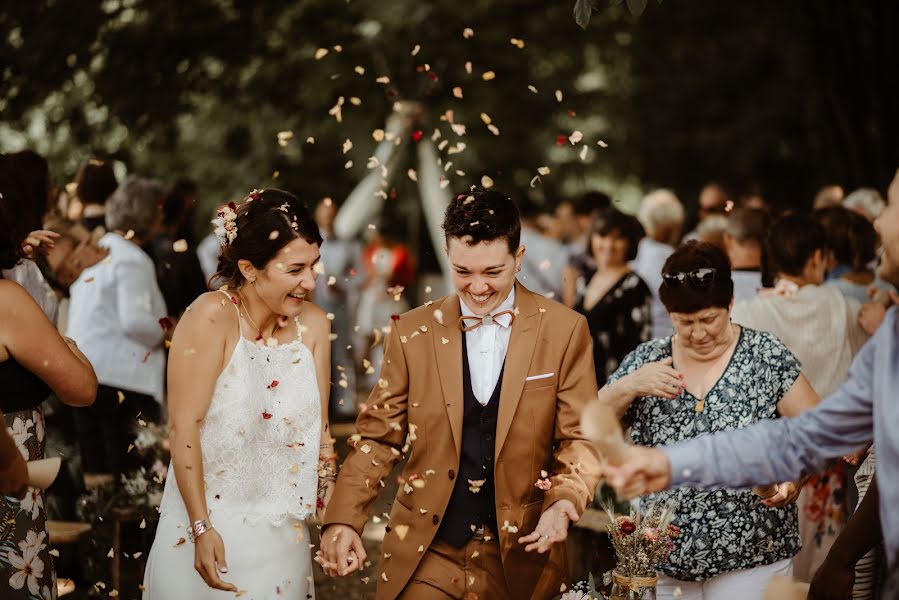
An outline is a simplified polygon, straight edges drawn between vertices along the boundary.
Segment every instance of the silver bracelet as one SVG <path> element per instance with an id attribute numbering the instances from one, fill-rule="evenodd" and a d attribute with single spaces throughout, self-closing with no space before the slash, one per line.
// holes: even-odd
<path id="1" fill-rule="evenodd" d="M 213 527 L 207 520 L 203 519 L 195 521 L 188 531 L 188 537 L 193 544 L 197 538 L 213 528 Z"/>

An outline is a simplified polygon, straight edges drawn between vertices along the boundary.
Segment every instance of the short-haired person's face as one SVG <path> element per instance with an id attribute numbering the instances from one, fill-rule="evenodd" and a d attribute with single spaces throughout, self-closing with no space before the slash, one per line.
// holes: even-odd
<path id="1" fill-rule="evenodd" d="M 713 307 L 704 309 L 693 313 L 670 313 L 679 344 L 692 359 L 699 360 L 707 360 L 716 358 L 732 341 L 731 334 L 730 309 Z"/>
<path id="2" fill-rule="evenodd" d="M 449 237 L 446 250 L 451 267 L 453 284 L 460 298 L 475 314 L 480 316 L 491 314 L 507 297 L 512 290 L 525 248 L 521 245 L 514 256 L 509 250 L 508 243 L 505 237 L 470 245 L 466 242 L 471 238 L 467 236 L 463 238 Z"/>
<path id="3" fill-rule="evenodd" d="M 580 232 L 579 227 L 573 206 L 570 202 L 562 202 L 556 207 L 555 216 L 560 229 L 561 233 L 565 240 L 570 240 L 577 237 Z"/>
<path id="4" fill-rule="evenodd" d="M 322 202 L 316 209 L 314 216 L 316 222 L 320 228 L 328 231 L 332 230 L 337 211 L 335 204 L 328 202 Z"/>
<path id="5" fill-rule="evenodd" d="M 306 295 L 315 289 L 317 275 L 316 266 L 321 259 L 318 244 L 308 242 L 302 238 L 295 238 L 283 247 L 266 265 L 263 270 L 245 269 L 249 261 L 240 261 L 244 275 L 251 280 L 255 277 L 254 290 L 273 313 L 293 318 L 299 315 Z"/>
<path id="6" fill-rule="evenodd" d="M 591 251 L 594 259 L 600 271 L 607 268 L 616 268 L 625 265 L 627 261 L 627 255 L 629 247 L 629 243 L 627 239 L 620 235 L 616 230 L 604 236 L 595 233 L 591 235 Z"/>
<path id="7" fill-rule="evenodd" d="M 875 228 L 881 239 L 882 251 L 879 273 L 881 278 L 895 286 L 899 286 L 899 170 L 888 189 L 888 204 L 874 223 Z"/>

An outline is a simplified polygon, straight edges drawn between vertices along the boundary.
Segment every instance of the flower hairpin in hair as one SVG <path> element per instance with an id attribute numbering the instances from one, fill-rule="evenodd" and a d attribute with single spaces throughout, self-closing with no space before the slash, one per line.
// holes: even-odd
<path id="1" fill-rule="evenodd" d="M 222 246 L 228 245 L 234 241 L 237 237 L 236 212 L 236 205 L 232 202 L 222 207 L 217 211 L 217 216 L 212 222 L 215 226 L 214 232 Z"/>
<path id="2" fill-rule="evenodd" d="M 260 199 L 262 191 L 260 190 L 254 189 L 248 194 L 247 198 L 247 202 Z"/>

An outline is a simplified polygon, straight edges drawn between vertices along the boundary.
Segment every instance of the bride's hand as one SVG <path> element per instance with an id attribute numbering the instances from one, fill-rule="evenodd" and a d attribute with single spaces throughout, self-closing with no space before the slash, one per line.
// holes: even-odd
<path id="1" fill-rule="evenodd" d="M 227 567 L 223 540 L 217 531 L 213 527 L 195 539 L 195 568 L 209 587 L 225 591 L 235 592 L 239 591 L 233 584 L 225 582 L 220 578 L 219 573 L 227 573 Z"/>

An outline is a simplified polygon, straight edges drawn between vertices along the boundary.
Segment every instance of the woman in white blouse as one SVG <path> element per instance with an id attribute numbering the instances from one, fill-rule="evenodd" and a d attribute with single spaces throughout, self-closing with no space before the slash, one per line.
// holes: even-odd
<path id="1" fill-rule="evenodd" d="M 68 332 L 94 366 L 100 384 L 95 405 L 75 417 L 85 472 L 111 472 L 117 476 L 130 468 L 128 449 L 138 417 L 150 422 L 158 419 L 164 390 L 165 356 L 164 341 L 173 321 L 166 319 L 166 305 L 157 283 L 153 262 L 142 246 L 152 240 L 161 223 L 159 203 L 164 187 L 157 181 L 130 176 L 107 201 L 106 220 L 108 231 L 100 240 L 100 245 L 109 249 L 109 258 L 86 270 L 71 287 Z"/>

